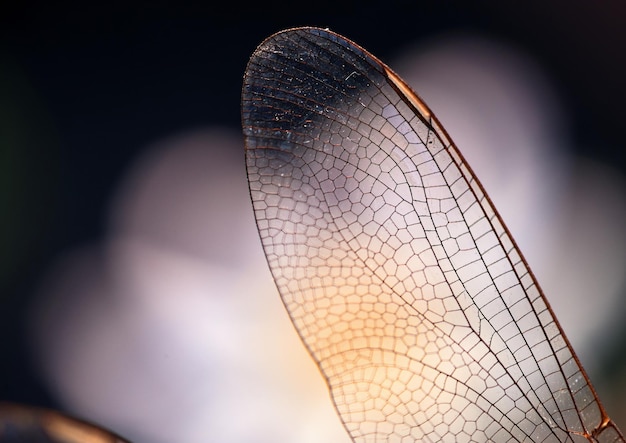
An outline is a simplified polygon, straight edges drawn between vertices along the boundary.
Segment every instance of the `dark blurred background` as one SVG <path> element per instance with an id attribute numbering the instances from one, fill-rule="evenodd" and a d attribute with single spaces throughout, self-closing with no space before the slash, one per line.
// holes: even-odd
<path id="1" fill-rule="evenodd" d="M 624 140 L 626 113 L 626 4 L 620 1 L 470 2 L 331 1 L 295 3 L 259 2 L 252 4 L 172 1 L 132 2 L 4 2 L 0 11 L 0 399 L 53 407 L 60 406 L 41 381 L 31 363 L 22 321 L 42 274 L 59 253 L 101 237 L 105 228 L 107 204 L 120 178 L 143 147 L 172 134 L 209 124 L 239 130 L 241 80 L 248 58 L 260 40 L 283 28 L 305 25 L 325 26 L 354 40 L 385 61 L 411 43 L 452 31 L 476 32 L 517 48 L 542 67 L 562 103 L 577 153 L 626 171 L 626 146 Z"/>

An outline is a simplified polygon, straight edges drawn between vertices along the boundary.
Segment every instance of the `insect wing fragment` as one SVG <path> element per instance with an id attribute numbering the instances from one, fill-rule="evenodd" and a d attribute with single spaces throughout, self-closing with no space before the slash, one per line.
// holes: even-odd
<path id="1" fill-rule="evenodd" d="M 292 321 L 327 382 L 340 417 L 355 442 L 428 441 L 434 442 L 527 441 L 547 442 L 624 441 L 617 427 L 609 420 L 526 263 L 478 180 L 431 111 L 392 70 L 359 46 L 330 31 L 314 28 L 298 28 L 277 33 L 263 42 L 252 55 L 244 78 L 242 108 L 248 178 L 257 224 L 270 268 Z"/>
<path id="2" fill-rule="evenodd" d="M 29 443 L 33 442 L 42 443 L 129 443 L 120 437 L 96 425 L 68 416 L 57 411 L 4 402 L 0 402 L 0 442 L 11 443 Z"/>

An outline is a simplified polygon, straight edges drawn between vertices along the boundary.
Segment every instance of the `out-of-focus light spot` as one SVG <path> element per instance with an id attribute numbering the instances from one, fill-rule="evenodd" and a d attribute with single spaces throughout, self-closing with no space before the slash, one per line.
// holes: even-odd
<path id="1" fill-rule="evenodd" d="M 69 253 L 53 268 L 44 284 L 41 302 L 33 316 L 40 358 L 51 386 L 71 410 L 120 432 L 135 442 L 278 441 L 348 441 L 333 408 L 323 380 L 301 344 L 284 311 L 267 267 L 253 219 L 245 178 L 241 137 L 228 133 L 202 132 L 171 139 L 150 150 L 133 168 L 112 205 L 110 234 L 103 243 Z"/>
<path id="2" fill-rule="evenodd" d="M 528 261 L 567 335 L 588 371 L 593 372 L 598 361 L 597 343 L 602 339 L 610 340 L 611 329 L 605 325 L 621 299 L 620 292 L 626 285 L 622 269 L 626 258 L 626 237 L 622 231 L 626 220 L 626 189 L 624 178 L 607 166 L 601 168 L 571 154 L 571 139 L 567 131 L 564 114 L 540 69 L 528 58 L 509 47 L 477 36 L 454 33 L 424 43 L 391 62 L 393 66 L 430 106 L 458 146 L 487 191 Z"/>

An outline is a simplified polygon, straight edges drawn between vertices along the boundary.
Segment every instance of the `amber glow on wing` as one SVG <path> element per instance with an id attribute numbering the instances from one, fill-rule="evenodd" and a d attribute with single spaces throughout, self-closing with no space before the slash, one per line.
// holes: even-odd
<path id="1" fill-rule="evenodd" d="M 503 441 L 574 442 L 581 436 L 606 441 L 625 441 L 604 410 L 523 257 L 471 168 L 423 103 L 389 68 L 358 46 L 331 31 L 302 27 L 273 35 L 259 46 L 250 60 L 244 80 L 242 110 L 249 184 L 259 231 L 268 262 L 285 305 L 301 337 L 327 381 L 338 413 L 354 441 L 373 442 L 406 441 L 471 442 Z"/>

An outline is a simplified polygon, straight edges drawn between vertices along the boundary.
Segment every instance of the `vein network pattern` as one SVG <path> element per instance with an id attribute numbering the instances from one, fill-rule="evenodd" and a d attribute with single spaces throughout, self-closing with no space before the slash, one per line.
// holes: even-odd
<path id="1" fill-rule="evenodd" d="M 244 78 L 242 108 L 248 178 L 258 227 L 269 265 L 284 303 L 299 334 L 327 382 L 337 411 L 355 442 L 624 442 L 621 432 L 607 416 L 527 264 L 480 183 L 449 136 L 421 99 L 389 68 L 358 45 L 326 29 L 300 28 L 277 33 L 263 42 L 252 55 Z"/>

